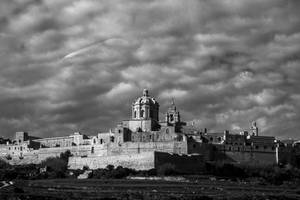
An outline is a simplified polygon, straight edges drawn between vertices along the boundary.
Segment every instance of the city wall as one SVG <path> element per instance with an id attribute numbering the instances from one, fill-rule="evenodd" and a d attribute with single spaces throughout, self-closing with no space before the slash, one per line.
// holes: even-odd
<path id="1" fill-rule="evenodd" d="M 204 160 L 202 155 L 197 154 L 191 155 L 182 155 L 164 152 L 151 151 L 153 152 L 143 152 L 136 154 L 120 155 L 98 156 L 81 158 L 79 157 L 70 157 L 68 165 L 70 169 L 81 169 L 85 166 L 87 166 L 91 169 L 104 168 L 108 165 L 119 166 L 136 169 L 137 170 L 147 170 L 155 168 L 158 169 L 167 165 L 174 168 L 176 171 L 184 173 L 198 173 L 204 170 L 205 164 Z"/>
<path id="2" fill-rule="evenodd" d="M 237 150 L 237 148 L 233 148 L 230 150 L 227 149 L 225 145 L 217 145 L 202 143 L 193 142 L 189 142 L 188 145 L 188 152 L 189 154 L 196 153 L 203 155 L 205 160 L 208 161 L 219 161 L 223 162 L 241 164 L 264 165 L 269 165 L 276 164 L 277 160 L 276 159 L 276 151 L 258 151 L 240 148 L 240 150 Z"/>
<path id="3" fill-rule="evenodd" d="M 154 168 L 154 152 L 142 152 L 137 154 L 132 154 L 101 156 L 82 157 L 71 157 L 70 156 L 68 165 L 70 169 L 81 169 L 85 166 L 87 166 L 91 169 L 104 168 L 108 165 L 112 165 L 116 167 L 119 166 L 136 169 L 139 170 L 146 170 Z"/>
<path id="4" fill-rule="evenodd" d="M 159 168 L 164 166 L 164 165 L 168 164 L 174 167 L 174 169 L 178 172 L 192 174 L 196 174 L 205 170 L 205 163 L 203 155 L 196 154 L 192 154 L 188 155 L 184 154 L 178 155 L 180 154 L 173 154 L 162 152 L 155 152 L 154 155 L 154 165 L 156 169 L 160 169 Z"/>
<path id="5" fill-rule="evenodd" d="M 225 154 L 226 156 L 224 160 L 226 162 L 231 162 L 241 164 L 260 165 L 269 165 L 276 164 L 276 153 L 274 152 L 238 152 L 229 151 L 225 152 Z"/>
<path id="6" fill-rule="evenodd" d="M 37 164 L 50 157 L 59 157 L 61 153 L 69 150 L 73 156 L 79 159 L 83 159 L 87 157 L 92 157 L 92 158 L 104 156 L 112 156 L 133 155 L 137 155 L 144 152 L 150 152 L 159 151 L 182 154 L 187 152 L 187 147 L 186 142 L 170 142 L 149 142 L 145 143 L 141 142 L 128 142 L 120 144 L 112 143 L 105 144 L 85 145 L 65 147 L 41 148 L 37 150 L 31 150 L 23 153 L 22 160 L 18 153 L 11 155 L 12 159 L 7 161 L 11 164 L 17 165 L 20 164 L 27 164 L 32 163 Z M 5 159 L 5 155 L 2 155 L 3 159 Z"/>

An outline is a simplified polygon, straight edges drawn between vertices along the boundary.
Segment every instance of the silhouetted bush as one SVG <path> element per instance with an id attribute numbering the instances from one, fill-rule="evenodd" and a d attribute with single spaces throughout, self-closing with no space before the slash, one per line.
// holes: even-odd
<path id="1" fill-rule="evenodd" d="M 64 178 L 66 173 L 67 169 L 68 162 L 64 159 L 56 157 L 50 157 L 43 161 L 42 162 L 40 165 L 42 167 L 46 167 L 48 175 L 46 176 L 49 178 Z"/>
<path id="2" fill-rule="evenodd" d="M 116 168 L 115 169 L 113 165 L 109 165 L 104 169 L 97 169 L 93 170 L 91 174 L 90 173 L 89 178 L 102 179 L 107 179 L 114 178 L 119 179 L 124 178 L 131 175 L 137 174 L 137 173 L 134 169 L 124 168 L 121 166 L 119 166 Z"/>
<path id="3" fill-rule="evenodd" d="M 11 165 L 5 161 L 0 159 L 0 169 L 6 169 L 11 168 Z"/>
<path id="4" fill-rule="evenodd" d="M 68 162 L 69 157 L 73 156 L 70 151 L 71 150 L 68 150 L 60 154 L 60 158 Z"/>

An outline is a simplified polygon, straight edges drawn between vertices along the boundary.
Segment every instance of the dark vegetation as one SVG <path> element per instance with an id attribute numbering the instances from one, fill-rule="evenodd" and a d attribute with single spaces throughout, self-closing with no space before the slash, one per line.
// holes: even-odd
<path id="1" fill-rule="evenodd" d="M 206 163 L 205 170 L 203 170 L 198 174 L 219 177 L 235 180 L 247 180 L 255 178 L 263 184 L 272 184 L 279 185 L 288 182 L 300 183 L 300 169 L 290 165 L 280 166 L 275 165 L 273 166 L 238 165 L 222 163 Z M 0 180 L 5 180 L 22 179 L 26 180 L 43 179 L 70 178 L 76 178 L 85 171 L 90 169 L 86 165 L 83 169 L 71 170 L 67 170 L 68 159 L 71 155 L 70 151 L 67 151 L 58 157 L 45 159 L 41 164 L 32 164 L 16 166 L 11 165 L 0 159 Z M 153 169 L 144 171 L 140 171 L 126 168 L 120 166 L 116 167 L 109 165 L 103 169 L 90 170 L 88 178 L 95 179 L 121 179 L 130 176 L 164 176 L 183 175 L 182 173 L 178 172 L 172 164 L 167 163 L 161 166 L 157 169 Z"/>

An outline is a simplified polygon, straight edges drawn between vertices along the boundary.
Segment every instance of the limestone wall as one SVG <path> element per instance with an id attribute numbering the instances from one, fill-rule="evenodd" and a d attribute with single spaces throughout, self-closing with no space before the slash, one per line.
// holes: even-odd
<path id="1" fill-rule="evenodd" d="M 127 142 L 121 144 L 113 143 L 105 144 L 85 145 L 65 147 L 41 148 L 37 150 L 29 150 L 23 153 L 23 157 L 21 160 L 19 154 L 12 154 L 12 160 L 8 161 L 12 164 L 24 164 L 33 163 L 37 164 L 50 157 L 58 157 L 62 153 L 69 150 L 74 157 L 84 158 L 89 157 L 123 155 L 137 154 L 145 152 L 161 151 L 166 152 L 182 153 L 186 153 L 186 142 L 149 142 L 145 143 L 141 142 L 140 143 L 136 142 Z M 6 154 L 2 154 L 4 159 Z"/>
<path id="2" fill-rule="evenodd" d="M 82 157 L 84 158 L 78 157 L 71 157 L 69 158 L 69 162 L 68 164 L 70 169 L 81 169 L 85 166 L 87 166 L 91 169 L 104 168 L 108 165 L 114 165 L 115 167 L 120 166 L 129 168 L 133 168 L 139 170 L 146 170 L 154 168 L 154 152 L 141 152 L 143 153 L 134 154 L 114 155 L 104 156 L 100 156 Z"/>

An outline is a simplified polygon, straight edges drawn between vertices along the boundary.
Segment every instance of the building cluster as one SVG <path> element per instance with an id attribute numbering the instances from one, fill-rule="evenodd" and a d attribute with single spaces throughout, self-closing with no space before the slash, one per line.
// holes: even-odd
<path id="1" fill-rule="evenodd" d="M 249 130 L 236 134 L 231 133 L 227 130 L 219 133 L 209 132 L 205 129 L 200 130 L 191 124 L 182 121 L 180 114 L 173 101 L 167 110 L 162 121 L 159 120 L 159 103 L 152 97 L 150 97 L 148 90 L 144 88 L 142 96 L 138 98 L 132 103 L 131 110 L 131 116 L 129 120 L 125 120 L 120 123 L 112 130 L 92 136 L 85 135 L 77 132 L 68 136 L 44 138 L 39 138 L 30 136 L 25 132 L 17 132 L 14 141 L 7 140 L 0 143 L 0 157 L 12 159 L 26 159 L 27 155 L 38 154 L 41 152 L 57 152 L 69 149 L 74 152 L 84 148 L 87 157 L 98 155 L 100 160 L 104 156 L 128 154 L 137 154 L 143 151 L 164 151 L 163 146 L 169 143 L 173 150 L 168 149 L 168 152 L 187 155 L 194 154 L 200 154 L 210 161 L 215 161 L 219 159 L 241 163 L 246 162 L 250 163 L 258 161 L 269 164 L 282 161 L 281 157 L 285 157 L 293 151 L 297 157 L 297 150 L 299 142 L 289 144 L 278 141 L 272 136 L 260 136 L 257 124 L 253 122 Z M 101 153 L 97 153 L 94 149 L 98 149 Z M 54 154 L 49 153 L 49 156 Z"/>

